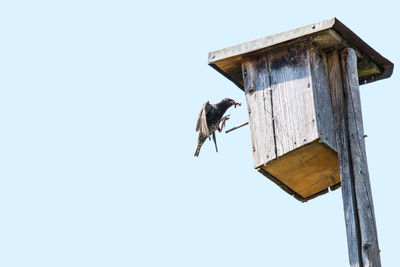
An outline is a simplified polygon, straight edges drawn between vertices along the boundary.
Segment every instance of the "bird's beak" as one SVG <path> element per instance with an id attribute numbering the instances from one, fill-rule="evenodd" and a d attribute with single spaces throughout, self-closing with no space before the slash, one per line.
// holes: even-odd
<path id="1" fill-rule="evenodd" d="M 230 102 L 233 106 L 234 104 L 235 109 L 237 105 L 240 106 L 241 106 L 241 103 L 239 102 L 237 102 L 233 100 L 230 101 Z"/>

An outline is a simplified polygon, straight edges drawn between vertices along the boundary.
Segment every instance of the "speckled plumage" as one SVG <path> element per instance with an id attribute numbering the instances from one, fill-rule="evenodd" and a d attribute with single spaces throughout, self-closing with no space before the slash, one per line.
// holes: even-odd
<path id="1" fill-rule="evenodd" d="M 194 156 L 198 156 L 200 152 L 201 147 L 207 138 L 213 134 L 218 128 L 221 120 L 227 109 L 233 105 L 240 105 L 240 103 L 228 98 L 226 98 L 215 104 L 210 104 L 207 101 L 203 106 L 198 117 L 196 125 L 196 131 L 199 131 L 198 144 Z"/>

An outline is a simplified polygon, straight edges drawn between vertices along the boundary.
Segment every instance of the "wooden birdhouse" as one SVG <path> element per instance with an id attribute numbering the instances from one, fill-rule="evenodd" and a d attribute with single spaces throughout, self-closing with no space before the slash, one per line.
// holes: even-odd
<path id="1" fill-rule="evenodd" d="M 263 174 L 299 200 L 306 201 L 319 195 L 328 192 L 328 188 L 334 189 L 340 186 L 340 179 L 330 87 L 332 83 L 329 62 L 329 53 L 349 47 L 356 52 L 359 84 L 363 84 L 389 77 L 393 70 L 393 64 L 373 49 L 336 18 L 332 18 L 313 24 L 209 53 L 209 64 L 245 92 L 249 119 L 254 167 Z"/>

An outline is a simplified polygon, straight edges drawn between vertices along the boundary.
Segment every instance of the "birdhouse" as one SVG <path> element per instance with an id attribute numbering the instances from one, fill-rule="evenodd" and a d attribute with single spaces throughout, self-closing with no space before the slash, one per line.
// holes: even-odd
<path id="1" fill-rule="evenodd" d="M 303 202 L 341 186 L 336 143 L 334 119 L 332 108 L 330 87 L 332 82 L 330 73 L 329 54 L 336 50 L 341 50 L 348 47 L 354 49 L 357 57 L 357 66 L 359 83 L 364 84 L 389 77 L 393 70 L 393 64 L 373 49 L 336 18 L 333 18 L 316 23 L 209 53 L 209 64 L 245 92 L 250 130 L 254 168 L 299 200 Z"/>

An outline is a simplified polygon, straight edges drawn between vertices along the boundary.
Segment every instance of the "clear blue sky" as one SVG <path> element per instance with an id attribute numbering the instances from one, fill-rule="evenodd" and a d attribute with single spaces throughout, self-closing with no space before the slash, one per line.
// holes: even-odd
<path id="1" fill-rule="evenodd" d="M 201 105 L 208 100 L 215 102 L 226 96 L 244 103 L 244 95 L 237 87 L 207 65 L 208 52 L 336 16 L 379 52 L 396 64 L 392 78 L 362 86 L 361 91 L 367 150 L 383 266 L 397 266 L 400 229 L 398 192 L 400 187 L 399 163 L 399 61 L 398 8 L 395 1 L 362 2 L 350 1 L 321 2 L 317 1 L 196 1 L 1 1 L 0 10 L 0 266 L 141 266 L 208 266 L 302 266 L 313 267 L 348 266 L 348 260 L 341 191 L 335 191 L 304 204 L 298 202 L 252 168 L 249 128 L 217 136 L 220 153 L 215 153 L 212 143 L 205 143 L 199 158 L 193 157 L 196 144 L 195 121 Z M 247 120 L 246 107 L 231 109 L 227 128 Z"/>

